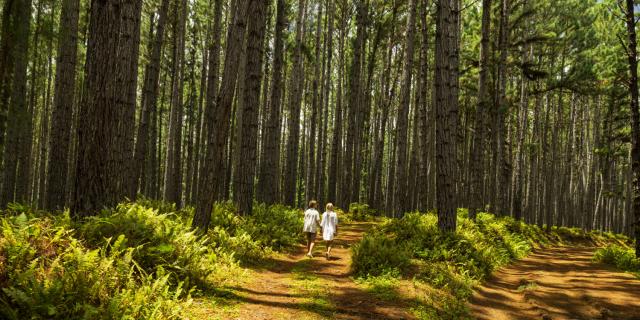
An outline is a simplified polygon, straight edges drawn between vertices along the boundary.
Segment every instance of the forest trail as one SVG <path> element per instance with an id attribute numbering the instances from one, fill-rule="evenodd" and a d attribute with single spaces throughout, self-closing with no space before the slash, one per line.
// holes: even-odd
<path id="1" fill-rule="evenodd" d="M 552 247 L 538 250 L 526 258 L 498 271 L 480 288 L 476 291 L 469 304 L 471 313 L 479 319 L 493 320 L 512 319 L 610 319 L 623 320 L 640 319 L 640 281 L 630 274 L 615 271 L 610 267 L 592 262 L 591 258 L 595 249 L 590 247 Z"/>
<path id="2" fill-rule="evenodd" d="M 225 304 L 218 301 L 209 304 L 210 308 L 197 307 L 201 311 L 194 319 L 292 319 L 300 320 L 307 319 L 347 319 L 351 320 L 378 319 L 413 319 L 408 302 L 383 300 L 378 299 L 361 286 L 354 282 L 350 275 L 351 254 L 350 247 L 361 239 L 364 233 L 376 224 L 369 222 L 356 222 L 340 225 L 339 234 L 335 241 L 331 259 L 327 260 L 323 255 L 327 248 L 322 241 L 318 241 L 314 250 L 315 257 L 311 259 L 305 257 L 305 246 L 299 246 L 293 253 L 279 255 L 271 260 L 263 269 L 250 270 L 244 281 L 236 286 L 224 288 L 227 298 Z M 197 298 L 194 303 L 207 305 L 207 301 Z"/>

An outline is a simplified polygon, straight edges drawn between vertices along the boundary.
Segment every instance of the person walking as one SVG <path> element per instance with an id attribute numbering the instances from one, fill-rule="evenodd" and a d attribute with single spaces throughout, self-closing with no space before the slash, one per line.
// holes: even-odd
<path id="1" fill-rule="evenodd" d="M 307 252 L 306 256 L 313 259 L 313 249 L 315 245 L 315 241 L 317 232 L 317 228 L 320 223 L 320 216 L 318 211 L 316 208 L 318 203 L 314 200 L 311 200 L 307 209 L 304 214 L 304 221 L 303 232 L 305 233 L 307 242 Z"/>

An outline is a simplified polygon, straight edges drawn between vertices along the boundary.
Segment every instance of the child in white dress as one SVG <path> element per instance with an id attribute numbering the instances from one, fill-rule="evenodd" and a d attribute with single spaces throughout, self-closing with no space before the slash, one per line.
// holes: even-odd
<path id="1" fill-rule="evenodd" d="M 322 220 L 320 224 L 321 228 L 322 228 L 323 240 L 327 241 L 327 250 L 326 255 L 327 259 L 331 259 L 330 258 L 331 251 L 334 238 L 338 233 L 338 218 L 337 213 L 333 211 L 333 204 L 329 202 L 326 206 L 326 210 L 322 216 Z"/>

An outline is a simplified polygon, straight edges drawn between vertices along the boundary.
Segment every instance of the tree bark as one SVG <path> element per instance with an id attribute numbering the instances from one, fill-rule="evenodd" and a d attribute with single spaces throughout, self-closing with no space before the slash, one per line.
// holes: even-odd
<path id="1" fill-rule="evenodd" d="M 409 4 L 405 45 L 402 82 L 400 95 L 401 99 L 397 117 L 396 140 L 396 153 L 397 161 L 395 174 L 398 182 L 395 187 L 395 199 L 394 216 L 399 217 L 410 208 L 407 205 L 411 203 L 407 197 L 409 187 L 407 173 L 407 150 L 408 128 L 408 120 L 411 96 L 412 75 L 414 55 L 414 44 L 415 30 L 416 0 L 409 0 Z"/>
<path id="2" fill-rule="evenodd" d="M 285 0 L 277 0 L 274 48 L 273 67 L 270 93 L 271 97 L 267 108 L 268 117 L 263 144 L 258 183 L 257 190 L 257 201 L 269 204 L 275 204 L 280 198 L 280 185 L 279 181 L 280 165 L 281 121 L 281 106 L 283 91 L 282 87 L 283 81 L 283 72 L 284 32 L 286 24 L 286 13 Z"/>
<path id="3" fill-rule="evenodd" d="M 143 91 L 144 98 L 143 101 L 135 148 L 134 161 L 134 183 L 141 191 L 143 188 L 141 179 L 146 169 L 146 164 L 145 157 L 147 154 L 147 147 L 149 143 L 156 144 L 156 140 L 150 140 L 149 129 L 149 124 L 157 108 L 157 100 L 159 88 L 160 62 L 163 42 L 166 17 L 169 4 L 169 0 L 163 0 L 158 11 L 158 18 L 156 30 L 152 40 L 149 45 L 149 61 L 145 75 Z"/>
<path id="4" fill-rule="evenodd" d="M 7 147 L 4 151 L 4 173 L 2 198 L 0 203 L 0 207 L 4 207 L 10 202 L 15 201 L 26 203 L 27 199 L 31 165 L 29 160 L 30 154 L 32 127 L 32 117 L 29 113 L 27 101 L 27 73 L 30 23 L 31 19 L 31 0 L 22 0 L 15 3 L 14 20 L 15 44 L 12 51 L 14 65 L 8 116 L 12 120 L 9 123 L 6 135 Z"/>
<path id="5" fill-rule="evenodd" d="M 457 197 L 456 190 L 457 166 L 456 155 L 458 112 L 457 84 L 458 80 L 458 54 L 457 47 L 459 40 L 459 0 L 438 0 L 436 31 L 435 91 L 436 121 L 436 170 L 437 174 L 436 187 L 436 195 L 438 212 L 438 225 L 441 231 L 452 232 L 456 230 L 456 223 Z"/>
<path id="6" fill-rule="evenodd" d="M 246 63 L 245 76 L 245 81 L 246 91 L 244 97 L 244 105 L 241 138 L 239 147 L 242 151 L 242 161 L 237 163 L 240 179 L 240 183 L 237 187 L 239 213 L 248 215 L 252 214 L 255 174 L 258 125 L 258 107 L 260 103 L 260 92 L 262 76 L 263 45 L 264 41 L 266 24 L 266 14 L 268 6 L 268 0 L 251 0 L 249 3 L 249 12 L 248 19 Z"/>
<path id="7" fill-rule="evenodd" d="M 113 152 L 116 147 L 114 138 L 119 124 L 118 113 L 116 109 L 116 102 L 122 92 L 116 77 L 117 72 L 113 66 L 117 65 L 121 22 L 120 10 L 121 0 L 92 0 L 85 72 L 85 89 L 79 112 L 82 119 L 79 123 L 78 130 L 77 163 L 76 167 L 72 213 L 77 218 L 95 214 L 103 208 L 114 205 L 116 201 L 117 174 L 111 171 L 116 167 Z"/>
<path id="8" fill-rule="evenodd" d="M 287 126 L 289 130 L 287 141 L 287 148 L 285 166 L 283 191 L 284 203 L 291 206 L 295 205 L 296 200 L 298 177 L 298 166 L 297 162 L 298 158 L 300 139 L 300 113 L 304 81 L 303 59 L 302 55 L 304 36 L 305 4 L 305 0 L 300 0 L 298 6 L 298 13 L 296 25 L 296 30 L 295 47 L 293 51 L 292 62 L 293 67 L 291 75 L 289 105 L 290 106 Z"/>
<path id="9" fill-rule="evenodd" d="M 637 45 L 635 26 L 635 12 L 634 14 L 635 5 L 633 0 L 626 0 L 626 24 L 628 36 L 628 59 L 630 75 L 629 83 L 630 83 L 631 110 L 632 140 L 632 155 L 633 187 L 633 210 L 635 217 L 634 234 L 636 243 L 635 248 L 636 257 L 640 259 L 640 112 L 638 102 Z"/>
<path id="10" fill-rule="evenodd" d="M 177 207 L 181 207 L 182 195 L 182 129 L 183 99 L 182 88 L 183 90 L 183 78 L 184 66 L 183 62 L 185 42 L 185 26 L 187 17 L 187 0 L 183 0 L 178 11 L 178 16 L 174 30 L 174 40 L 172 68 L 172 83 L 171 106 L 166 154 L 164 185 L 163 197 L 165 201 L 176 204 Z"/>
<path id="11" fill-rule="evenodd" d="M 238 70 L 238 60 L 243 45 L 246 22 L 247 0 L 236 0 L 234 12 L 228 32 L 226 44 L 227 48 L 221 86 L 215 100 L 215 110 L 207 110 L 214 114 L 206 117 L 208 125 L 206 132 L 206 158 L 201 170 L 200 180 L 198 190 L 198 198 L 192 226 L 206 233 L 210 220 L 210 215 L 216 195 L 220 193 L 220 187 L 224 181 L 224 153 L 229 131 L 231 111 Z M 213 54 L 210 59 L 217 59 L 217 55 Z M 210 81 L 209 85 L 214 85 Z"/>

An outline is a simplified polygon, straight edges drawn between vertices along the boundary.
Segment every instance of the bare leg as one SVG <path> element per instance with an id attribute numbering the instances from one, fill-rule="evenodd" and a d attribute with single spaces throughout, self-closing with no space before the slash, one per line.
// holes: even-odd
<path id="1" fill-rule="evenodd" d="M 315 245 L 315 241 L 312 240 L 309 245 L 308 254 L 311 255 L 312 255 L 313 249 Z"/>
<path id="2" fill-rule="evenodd" d="M 326 256 L 328 260 L 330 257 L 333 241 L 331 240 L 329 241 L 327 241 L 327 249 Z"/>

